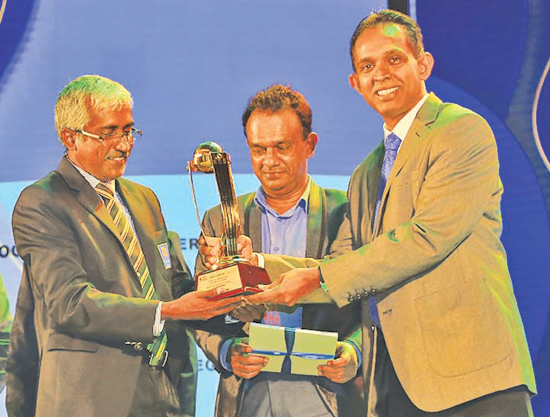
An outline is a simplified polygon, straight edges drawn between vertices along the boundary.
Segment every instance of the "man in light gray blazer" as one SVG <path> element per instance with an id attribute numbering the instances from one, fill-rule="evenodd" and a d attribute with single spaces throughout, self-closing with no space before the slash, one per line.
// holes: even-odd
<path id="1" fill-rule="evenodd" d="M 532 416 L 529 396 L 536 391 L 533 371 L 525 336 L 506 262 L 506 253 L 500 241 L 502 226 L 500 203 L 502 192 L 496 143 L 490 127 L 479 115 L 457 105 L 443 102 L 426 90 L 425 82 L 431 74 L 434 58 L 423 49 L 421 30 L 411 18 L 394 11 L 385 10 L 374 13 L 360 22 L 352 38 L 350 49 L 354 71 L 349 78 L 350 83 L 384 119 L 384 140 L 354 172 L 348 188 L 349 208 L 329 259 L 321 261 L 265 256 L 266 267 L 273 278 L 292 267 L 307 267 L 290 271 L 277 279 L 271 291 L 249 297 L 249 301 L 291 304 L 309 294 L 318 301 L 324 297 L 343 306 L 354 300 L 362 300 L 363 346 L 363 372 L 369 416 L 392 417 L 443 417 Z"/>

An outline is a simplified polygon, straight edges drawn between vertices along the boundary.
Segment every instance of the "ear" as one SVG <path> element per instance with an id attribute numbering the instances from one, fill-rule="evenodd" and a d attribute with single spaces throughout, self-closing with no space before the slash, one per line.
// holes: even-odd
<path id="1" fill-rule="evenodd" d="M 355 72 L 351 74 L 350 74 L 348 78 L 349 83 L 351 87 L 357 91 L 358 93 L 362 95 L 360 89 L 360 85 L 358 77 L 356 73 Z"/>
<path id="2" fill-rule="evenodd" d="M 77 133 L 72 130 L 67 128 L 64 128 L 60 133 L 60 138 L 65 147 L 69 150 L 71 150 L 75 148 L 76 134 Z"/>
<path id="3" fill-rule="evenodd" d="M 428 79 L 431 74 L 434 64 L 434 59 L 431 53 L 427 52 L 425 52 L 422 56 L 418 58 L 417 63 L 418 61 L 420 77 L 424 82 Z"/>
<path id="4" fill-rule="evenodd" d="M 318 139 L 318 135 L 314 132 L 311 132 L 306 139 L 307 153 L 307 157 L 309 158 L 313 156 L 314 154 Z"/>

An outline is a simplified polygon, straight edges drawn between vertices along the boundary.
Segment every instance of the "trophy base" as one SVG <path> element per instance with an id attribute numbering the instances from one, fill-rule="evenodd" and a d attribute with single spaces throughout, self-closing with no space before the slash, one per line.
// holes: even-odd
<path id="1" fill-rule="evenodd" d="M 195 286 L 197 291 L 207 291 L 215 288 L 219 289 L 220 293 L 210 299 L 214 300 L 239 295 L 246 295 L 263 291 L 257 287 L 259 284 L 268 285 L 271 281 L 265 269 L 241 262 L 235 262 L 223 266 L 218 269 L 204 272 L 199 274 L 195 277 Z"/>

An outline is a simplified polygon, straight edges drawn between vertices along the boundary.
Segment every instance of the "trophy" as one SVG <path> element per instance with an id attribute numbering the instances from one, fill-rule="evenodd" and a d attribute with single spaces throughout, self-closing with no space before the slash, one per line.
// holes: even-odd
<path id="1" fill-rule="evenodd" d="M 188 162 L 187 169 L 189 173 L 192 194 L 196 212 L 203 235 L 208 245 L 209 239 L 203 230 L 197 205 L 192 176 L 192 172 L 214 173 L 221 202 L 221 206 L 223 227 L 221 239 L 222 249 L 222 255 L 215 269 L 202 272 L 195 277 L 195 286 L 197 291 L 204 291 L 219 288 L 219 294 L 212 298 L 216 299 L 240 294 L 244 295 L 263 291 L 256 286 L 260 284 L 267 284 L 271 282 L 265 269 L 251 265 L 248 261 L 238 255 L 237 246 L 237 238 L 240 234 L 240 219 L 230 164 L 230 157 L 219 145 L 213 142 L 204 142 L 197 147 L 194 153 L 192 161 Z"/>

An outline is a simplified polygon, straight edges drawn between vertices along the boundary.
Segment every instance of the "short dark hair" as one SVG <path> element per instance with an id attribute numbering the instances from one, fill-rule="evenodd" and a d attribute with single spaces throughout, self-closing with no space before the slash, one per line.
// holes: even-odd
<path id="1" fill-rule="evenodd" d="M 387 9 L 374 12 L 360 21 L 352 36 L 350 43 L 350 53 L 353 69 L 356 71 L 354 59 L 354 47 L 359 36 L 367 29 L 382 25 L 391 24 L 395 24 L 403 27 L 406 31 L 408 40 L 413 51 L 415 58 L 417 58 L 424 53 L 423 37 L 420 28 L 417 23 L 408 16 L 397 11 Z"/>
<path id="2" fill-rule="evenodd" d="M 312 111 L 307 101 L 303 95 L 287 86 L 279 84 L 275 84 L 266 89 L 259 92 L 250 99 L 247 107 L 242 116 L 242 124 L 246 137 L 246 129 L 247 123 L 251 115 L 254 110 L 263 110 L 275 112 L 287 109 L 292 109 L 298 117 L 302 126 L 304 141 L 312 131 Z"/>

